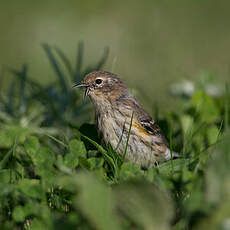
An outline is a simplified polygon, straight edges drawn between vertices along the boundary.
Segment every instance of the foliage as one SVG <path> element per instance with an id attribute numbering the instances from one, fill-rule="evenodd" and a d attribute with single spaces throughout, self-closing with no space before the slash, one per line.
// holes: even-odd
<path id="1" fill-rule="evenodd" d="M 81 96 L 78 91 L 71 89 L 71 83 L 80 81 L 87 72 L 101 68 L 106 60 L 107 52 L 97 64 L 82 70 L 83 43 L 79 43 L 75 69 L 60 49 L 44 44 L 43 47 L 58 79 L 50 85 L 43 86 L 30 78 L 27 65 L 24 65 L 21 71 L 10 70 L 15 76 L 7 94 L 2 94 L 0 98 L 0 221 L 1 229 L 136 229 L 174 229 L 229 229 L 230 186 L 229 182 L 230 146 L 229 142 L 230 134 L 228 127 L 229 121 L 229 94 L 226 87 L 226 92 L 222 97 L 214 98 L 207 94 L 201 87 L 193 92 L 192 97 L 183 97 L 180 102 L 183 107 L 182 112 L 170 112 L 161 117 L 155 117 L 170 142 L 171 148 L 182 154 L 182 158 L 162 163 L 153 168 L 143 170 L 133 163 L 124 162 L 109 145 L 106 149 L 100 145 L 93 123 L 88 125 L 89 106 L 81 102 Z M 63 71 L 61 67 L 66 67 L 68 75 Z"/>

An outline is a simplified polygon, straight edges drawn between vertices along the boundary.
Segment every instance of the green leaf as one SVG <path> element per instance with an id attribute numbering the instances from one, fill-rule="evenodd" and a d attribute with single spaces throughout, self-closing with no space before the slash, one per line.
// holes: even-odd
<path id="1" fill-rule="evenodd" d="M 27 138 L 30 133 L 29 129 L 27 127 L 23 127 L 19 124 L 9 124 L 11 125 L 6 125 L 5 128 L 7 135 L 11 138 L 14 143 L 16 139 L 18 143 L 24 143 L 25 139 Z"/>
<path id="2" fill-rule="evenodd" d="M 18 187 L 26 196 L 34 198 L 43 200 L 45 197 L 44 191 L 43 190 L 42 185 L 41 185 L 39 180 L 31 179 L 24 179 L 19 182 Z"/>
<path id="3" fill-rule="evenodd" d="M 191 116 L 187 115 L 182 115 L 180 118 L 182 129 L 184 134 L 188 134 L 192 132 L 191 131 L 193 124 L 193 118 Z"/>
<path id="4" fill-rule="evenodd" d="M 72 169 L 77 167 L 79 162 L 78 157 L 75 155 L 77 154 L 69 153 L 65 155 L 64 158 L 64 165 L 70 168 L 72 168 Z"/>
<path id="5" fill-rule="evenodd" d="M 35 157 L 36 153 L 37 154 L 40 147 L 40 144 L 38 139 L 35 136 L 31 136 L 27 138 L 24 144 L 25 149 L 27 153 L 30 157 Z"/>
<path id="6" fill-rule="evenodd" d="M 75 204 L 77 208 L 81 210 L 87 219 L 91 222 L 95 229 L 102 230 L 109 230 L 107 229 L 114 230 L 121 229 L 118 223 L 117 217 L 113 211 L 114 209 L 114 202 L 113 197 L 111 193 L 111 189 L 106 186 L 93 175 L 89 174 L 78 174 L 76 177 L 76 182 L 79 187 L 79 193 L 75 200 Z"/>
<path id="7" fill-rule="evenodd" d="M 9 194 L 13 194 L 16 190 L 16 186 L 14 184 L 4 183 L 4 180 L 1 184 L 0 182 L 0 194 L 3 199 L 4 196 L 8 196 Z M 1 207 L 1 203 L 0 201 L 0 205 Z"/>
<path id="8" fill-rule="evenodd" d="M 16 207 L 13 213 L 13 217 L 16 221 L 20 221 L 21 222 L 27 218 L 27 216 L 30 216 L 29 227 L 29 229 L 54 229 L 50 227 L 52 226 L 52 224 L 51 220 L 52 221 L 50 209 L 45 205 L 41 203 L 35 202 L 30 200 L 29 202 L 24 205 L 26 206 L 16 206 Z"/>
<path id="9" fill-rule="evenodd" d="M 127 163 L 123 163 L 121 167 L 119 175 L 121 180 L 125 181 L 126 180 L 132 179 L 140 177 L 144 175 L 143 171 L 141 170 L 139 166 L 134 164 L 134 163 L 129 162 Z"/>
<path id="10" fill-rule="evenodd" d="M 12 175 L 12 171 L 9 169 L 4 169 L 0 170 L 0 183 L 4 184 L 5 183 L 9 183 L 11 179 Z"/>
<path id="11" fill-rule="evenodd" d="M 202 91 L 198 91 L 192 96 L 191 101 L 191 102 L 196 109 L 200 116 L 201 122 L 209 123 L 212 122 L 216 121 L 217 118 L 218 120 L 219 112 L 218 108 L 215 104 L 213 99 L 205 93 Z"/>
<path id="12" fill-rule="evenodd" d="M 207 138 L 210 145 L 215 144 L 217 141 L 217 139 L 219 135 L 219 130 L 216 126 L 212 126 L 208 128 L 207 133 Z"/>
<path id="13" fill-rule="evenodd" d="M 79 163 L 81 167 L 89 170 L 91 167 L 90 163 L 88 162 L 86 158 L 82 157 L 79 157 Z"/>
<path id="14" fill-rule="evenodd" d="M 41 165 L 46 165 L 48 167 L 52 167 L 56 160 L 55 154 L 54 153 L 50 148 L 46 147 L 41 147 L 43 148 L 40 148 L 38 152 L 34 155 L 33 159 L 34 163 L 36 166 Z"/>
<path id="15" fill-rule="evenodd" d="M 167 175 L 172 175 L 172 163 L 173 163 L 173 170 L 174 174 L 176 172 L 180 172 L 183 168 L 183 167 L 187 166 L 190 162 L 190 159 L 176 159 L 174 160 L 173 161 L 173 162 L 169 161 L 165 162 L 162 163 L 158 165 L 157 169 L 158 169 L 160 174 Z"/>
<path id="16" fill-rule="evenodd" d="M 215 150 L 210 153 L 211 155 L 207 169 L 207 172 L 205 176 L 206 178 L 206 197 L 209 202 L 213 203 L 222 202 L 220 201 L 225 202 L 225 198 L 229 197 L 227 196 L 230 196 L 226 194 L 229 193 L 230 195 L 230 182 L 229 184 L 230 170 L 229 166 L 230 164 L 230 141 L 229 143 L 230 135 L 230 131 L 226 131 L 228 132 L 224 133 L 222 141 L 216 146 Z"/>
<path id="17" fill-rule="evenodd" d="M 121 216 L 126 216 L 134 223 L 139 227 L 136 229 L 142 229 L 151 230 L 155 229 L 160 230 L 169 230 L 171 225 L 171 221 L 173 216 L 173 209 L 172 202 L 169 195 L 152 184 L 143 181 L 139 181 L 130 183 L 124 183 L 119 185 L 115 187 L 113 192 L 116 198 L 116 204 L 118 209 Z"/>
<path id="18" fill-rule="evenodd" d="M 54 153 L 50 148 L 46 147 L 39 148 L 39 145 L 36 139 L 32 138 L 29 142 L 26 143 L 26 147 L 27 151 L 31 157 L 32 160 L 35 166 L 35 173 L 42 177 L 42 181 L 46 183 L 47 184 L 51 184 L 54 182 L 56 170 L 54 167 L 54 165 L 56 162 L 56 158 Z"/>
<path id="19" fill-rule="evenodd" d="M 88 156 L 89 158 L 96 157 L 98 154 L 98 150 L 89 150 L 88 152 Z"/>
<path id="20" fill-rule="evenodd" d="M 85 146 L 83 142 L 79 140 L 71 140 L 69 144 L 70 152 L 72 154 L 77 158 L 78 157 L 85 157 L 86 159 L 87 152 Z"/>
<path id="21" fill-rule="evenodd" d="M 37 174 L 42 177 L 41 178 L 43 183 L 47 188 L 54 185 L 57 174 L 57 170 L 48 162 L 43 162 L 39 164 L 37 164 L 35 170 L 36 174 Z"/>
<path id="22" fill-rule="evenodd" d="M 13 139 L 8 135 L 6 135 L 8 134 L 4 132 L 0 132 L 0 148 L 10 148 L 13 144 Z"/>
<path id="23" fill-rule="evenodd" d="M 90 165 L 90 169 L 97 169 L 102 167 L 104 163 L 104 159 L 102 158 L 94 157 L 92 157 L 88 159 L 87 160 Z"/>
<path id="24" fill-rule="evenodd" d="M 23 206 L 16 206 L 13 211 L 13 219 L 17 222 L 23 222 L 25 218 L 27 215 Z"/>
<path id="25" fill-rule="evenodd" d="M 13 211 L 13 219 L 17 222 L 23 222 L 27 216 L 32 216 L 33 214 L 33 218 L 30 224 L 30 229 L 35 227 L 34 222 L 37 218 L 35 217 L 38 217 L 40 223 L 42 223 L 46 225 L 45 228 L 41 228 L 44 229 L 49 229 L 48 227 L 50 224 L 50 212 L 47 206 L 40 204 L 36 202 L 30 202 L 23 206 L 16 206 Z"/>
<path id="26" fill-rule="evenodd" d="M 49 228 L 46 223 L 42 222 L 40 219 L 34 218 L 36 219 L 33 219 L 30 229 L 31 230 L 39 230 L 44 229 L 49 230 L 47 229 L 51 229 L 53 228 Z"/>

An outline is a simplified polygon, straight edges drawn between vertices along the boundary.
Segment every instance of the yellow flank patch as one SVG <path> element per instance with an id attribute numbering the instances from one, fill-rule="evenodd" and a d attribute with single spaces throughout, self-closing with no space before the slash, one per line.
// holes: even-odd
<path id="1" fill-rule="evenodd" d="M 140 134 L 144 134 L 150 136 L 151 136 L 151 134 L 147 132 L 143 126 L 136 120 L 134 120 L 133 125 L 139 132 Z"/>

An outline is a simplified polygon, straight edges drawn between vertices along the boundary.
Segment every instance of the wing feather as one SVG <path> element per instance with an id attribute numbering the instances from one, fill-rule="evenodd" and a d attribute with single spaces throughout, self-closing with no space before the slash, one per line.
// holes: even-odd
<path id="1" fill-rule="evenodd" d="M 137 120 L 147 133 L 158 137 L 159 145 L 164 145 L 168 146 L 168 143 L 163 134 L 160 128 L 155 122 L 152 118 L 143 108 L 132 95 L 129 94 L 122 98 L 119 98 L 119 104 L 124 106 L 127 108 L 129 108 L 129 110 L 134 112 L 134 116 L 135 116 Z"/>

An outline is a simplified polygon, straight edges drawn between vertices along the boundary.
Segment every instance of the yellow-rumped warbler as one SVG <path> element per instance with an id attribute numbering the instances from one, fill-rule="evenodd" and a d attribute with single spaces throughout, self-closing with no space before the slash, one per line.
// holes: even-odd
<path id="1" fill-rule="evenodd" d="M 126 147 L 128 134 L 131 129 L 128 141 L 126 156 L 126 160 L 133 162 L 143 167 L 153 167 L 157 162 L 166 161 L 172 158 L 168 143 L 159 127 L 152 118 L 129 92 L 124 82 L 116 75 L 112 73 L 101 71 L 95 71 L 85 76 L 85 78 L 79 83 L 73 86 L 76 87 L 85 87 L 85 96 L 89 96 L 94 105 L 97 129 L 100 136 L 105 144 L 110 143 L 113 148 L 118 154 L 123 155 Z M 130 130 L 131 117 L 132 119 L 132 125 Z M 174 152 L 173 155 L 178 156 Z"/>

